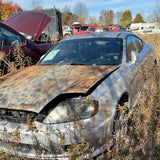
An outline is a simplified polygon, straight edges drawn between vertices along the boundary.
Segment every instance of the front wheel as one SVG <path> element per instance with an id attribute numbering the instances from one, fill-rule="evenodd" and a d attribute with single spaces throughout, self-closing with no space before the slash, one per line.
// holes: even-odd
<path id="1" fill-rule="evenodd" d="M 125 106 L 122 106 L 118 105 L 117 107 L 117 111 L 115 117 L 113 131 L 113 142 L 114 144 L 112 152 L 113 153 L 113 157 L 116 157 L 117 151 L 120 151 L 124 146 L 128 140 L 128 136 L 130 123 L 129 111 L 127 103 L 125 104 L 123 105 Z"/>
<path id="2" fill-rule="evenodd" d="M 69 34 L 65 34 L 64 37 L 65 38 L 71 37 L 71 35 Z"/>
<path id="3" fill-rule="evenodd" d="M 128 118 L 129 120 L 128 113 L 128 107 L 124 105 L 125 106 L 122 106 L 118 105 L 116 114 L 114 122 L 113 135 L 113 139 L 115 144 L 116 143 L 122 140 L 123 138 L 127 133 L 129 129 Z"/>

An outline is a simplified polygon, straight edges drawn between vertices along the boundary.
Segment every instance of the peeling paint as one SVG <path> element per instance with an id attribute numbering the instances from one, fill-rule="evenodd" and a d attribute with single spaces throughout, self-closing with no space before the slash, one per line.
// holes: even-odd
<path id="1" fill-rule="evenodd" d="M 68 65 L 60 66 L 33 66 L 19 70 L 4 76 L 0 78 L 0 94 L 1 92 L 0 101 L 0 107 L 3 108 L 32 111 L 38 113 L 42 110 L 44 106 L 57 96 L 60 94 L 69 93 L 85 93 L 98 81 L 110 72 L 114 70 L 118 66 L 80 66 Z"/>

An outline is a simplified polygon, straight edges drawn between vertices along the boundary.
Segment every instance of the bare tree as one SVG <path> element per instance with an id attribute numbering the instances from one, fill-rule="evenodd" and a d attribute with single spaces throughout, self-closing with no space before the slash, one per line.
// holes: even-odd
<path id="1" fill-rule="evenodd" d="M 152 15 L 150 15 L 149 21 L 160 22 L 160 5 L 159 0 L 155 0 L 156 4 L 155 9 Z"/>
<path id="2" fill-rule="evenodd" d="M 90 16 L 89 20 L 89 24 L 93 26 L 97 26 L 98 25 L 98 21 L 96 17 L 94 16 Z"/>
<path id="3" fill-rule="evenodd" d="M 40 4 L 41 4 L 39 0 L 32 0 L 30 4 L 30 9 L 33 10 L 41 10 L 42 8 Z"/>
<path id="4" fill-rule="evenodd" d="M 106 14 L 105 16 L 105 10 L 103 10 L 100 12 L 99 23 L 101 25 L 105 25 L 105 18 Z"/>
<path id="5" fill-rule="evenodd" d="M 99 21 L 100 25 L 105 26 L 111 24 L 113 24 L 113 11 L 111 10 L 107 11 L 109 10 L 105 11 L 107 10 L 102 10 L 100 13 Z"/>
<path id="6" fill-rule="evenodd" d="M 114 16 L 113 20 L 114 24 L 119 24 L 122 17 L 123 11 L 117 11 L 114 15 Z"/>
<path id="7" fill-rule="evenodd" d="M 70 10 L 70 7 L 67 5 L 66 4 L 62 10 L 62 24 L 65 25 L 71 25 L 73 21 L 73 15 Z"/>
<path id="8" fill-rule="evenodd" d="M 74 7 L 74 13 L 77 18 L 77 19 L 80 23 L 81 24 L 83 25 L 83 23 L 84 25 L 88 17 L 88 13 L 87 8 L 85 4 L 81 2 L 77 2 Z"/>
<path id="9" fill-rule="evenodd" d="M 66 13 L 71 12 L 70 10 L 70 6 L 66 5 L 65 5 L 62 10 L 62 12 Z"/>

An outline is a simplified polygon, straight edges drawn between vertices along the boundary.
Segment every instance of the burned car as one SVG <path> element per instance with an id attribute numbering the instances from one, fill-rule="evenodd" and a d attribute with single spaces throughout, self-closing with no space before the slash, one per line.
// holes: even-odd
<path id="1" fill-rule="evenodd" d="M 56 45 L 39 61 L 37 65 L 24 68 L 6 75 L 0 78 L 0 144 L 0 150 L 29 158 L 43 158 L 68 159 L 73 155 L 80 158 L 80 150 L 82 150 L 83 158 L 95 157 L 104 152 L 107 148 L 113 146 L 113 134 L 115 126 L 114 120 L 117 114 L 117 106 L 127 103 L 128 112 L 133 108 L 140 94 L 140 88 L 144 86 L 143 73 L 143 68 L 154 67 L 156 60 L 154 50 L 151 45 L 146 43 L 135 34 L 128 32 L 107 32 L 103 33 L 97 33 L 75 36 L 64 39 Z M 91 155 L 88 151 L 92 151 Z"/>
<path id="2" fill-rule="evenodd" d="M 19 47 L 19 49 L 23 52 L 25 56 L 31 57 L 32 61 L 32 64 L 36 64 L 39 60 L 41 56 L 45 54 L 53 45 L 52 43 L 39 43 L 38 39 L 46 26 L 51 20 L 51 18 L 47 15 L 43 13 L 39 12 L 29 12 L 27 13 L 13 16 L 8 19 L 2 23 L 0 23 L 0 52 L 2 55 L 2 52 L 5 53 L 10 61 L 13 61 L 13 53 L 15 49 L 15 47 Z"/>

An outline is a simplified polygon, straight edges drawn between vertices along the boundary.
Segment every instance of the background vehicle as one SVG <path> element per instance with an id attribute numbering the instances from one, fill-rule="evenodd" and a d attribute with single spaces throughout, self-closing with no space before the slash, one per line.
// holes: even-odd
<path id="1" fill-rule="evenodd" d="M 135 33 L 146 34 L 155 34 L 160 33 L 160 30 L 159 23 L 132 23 L 130 26 L 130 30 Z"/>
<path id="2" fill-rule="evenodd" d="M 13 143 L 12 136 L 4 136 L 4 134 L 0 134 L 0 150 L 9 152 L 30 158 L 34 158 L 38 155 L 41 158 L 69 159 L 68 149 L 74 149 L 74 144 L 82 147 L 75 156 L 79 160 L 80 150 L 86 158 L 98 156 L 106 150 L 108 146 L 113 146 L 113 135 L 118 136 L 116 133 L 120 132 L 120 127 L 116 129 L 115 120 L 119 122 L 119 125 L 124 125 L 117 109 L 118 105 L 128 104 L 126 108 L 127 112 L 133 111 L 134 106 L 141 93 L 141 89 L 144 85 L 144 79 L 143 75 L 145 71 L 155 66 L 156 60 L 153 47 L 146 43 L 135 34 L 128 32 L 105 32 L 101 33 L 97 33 L 73 36 L 63 40 L 53 47 L 40 61 L 36 66 L 27 67 L 0 78 L 0 130 L 3 131 L 4 129 L 10 133 L 18 128 L 20 139 L 17 146 L 11 150 L 7 148 L 7 144 Z M 29 122 L 33 122 L 35 131 L 28 129 L 28 121 L 27 116 L 31 119 Z M 101 143 L 96 143 L 100 141 L 101 139 Z M 90 153 L 91 149 L 94 151 Z"/>
<path id="3" fill-rule="evenodd" d="M 72 25 L 73 31 L 73 35 L 75 35 L 82 31 L 82 32 L 88 29 L 89 26 L 87 25 L 82 25 L 78 22 L 73 22 Z"/>
<path id="4" fill-rule="evenodd" d="M 74 34 L 75 36 L 78 35 L 92 33 L 104 32 L 108 32 L 111 31 L 108 27 L 104 27 L 92 26 L 87 26 L 89 27 L 85 30 L 80 30 L 79 32 L 75 32 Z"/>
<path id="5" fill-rule="evenodd" d="M 66 38 L 72 36 L 73 32 L 71 31 L 73 31 L 72 27 L 68 26 L 64 25 L 66 26 L 62 26 L 63 32 L 63 37 Z"/>
<path id="6" fill-rule="evenodd" d="M 128 28 L 118 25 L 108 25 L 110 26 L 106 26 L 110 28 L 110 31 L 117 32 L 129 31 L 126 29 Z"/>
<path id="7" fill-rule="evenodd" d="M 5 53 L 8 59 L 8 60 L 13 61 L 13 54 L 15 47 L 19 47 L 19 48 L 24 54 L 24 55 L 32 58 L 32 64 L 36 64 L 38 62 L 42 55 L 43 55 L 54 45 L 51 43 L 41 43 L 37 42 L 37 40 L 43 30 L 49 22 L 51 19 L 46 14 L 38 12 L 30 12 L 31 15 L 32 13 L 32 18 L 29 19 L 33 22 L 32 23 L 27 22 L 27 18 L 25 18 L 26 16 L 19 17 L 25 20 L 25 23 L 22 22 L 24 21 L 19 21 L 18 25 L 16 27 L 15 23 L 18 22 L 14 19 L 9 19 L 3 23 L 0 23 L 0 51 Z M 3 68 L 4 63 L 2 61 L 1 65 L 1 69 L 6 73 L 6 69 Z M 14 26 L 14 28 L 21 27 L 16 30 L 8 26 Z M 26 25 L 29 24 L 30 26 L 35 26 L 35 28 L 33 27 L 30 29 L 31 28 Z M 1 53 L 1 60 L 3 58 Z M 22 27 L 22 31 L 21 29 Z"/>
<path id="8" fill-rule="evenodd" d="M 63 36 L 62 29 L 61 12 L 55 8 L 54 8 L 52 9 L 51 9 L 35 11 L 35 12 L 39 13 L 37 12 L 43 13 L 49 16 L 51 20 L 44 29 L 42 34 L 40 38 L 39 37 L 39 42 L 51 42 L 57 40 L 61 40 Z M 34 11 L 23 11 L 21 12 L 13 12 L 9 15 L 8 19 L 9 18 L 13 16 L 21 14 L 25 16 L 25 14 L 28 15 L 24 18 L 23 22 L 24 22 L 26 18 L 30 19 L 33 16 L 26 14 Z M 11 26 L 13 28 L 18 31 L 16 26 L 15 25 L 15 24 Z M 9 23 L 8 25 L 10 26 Z"/>

